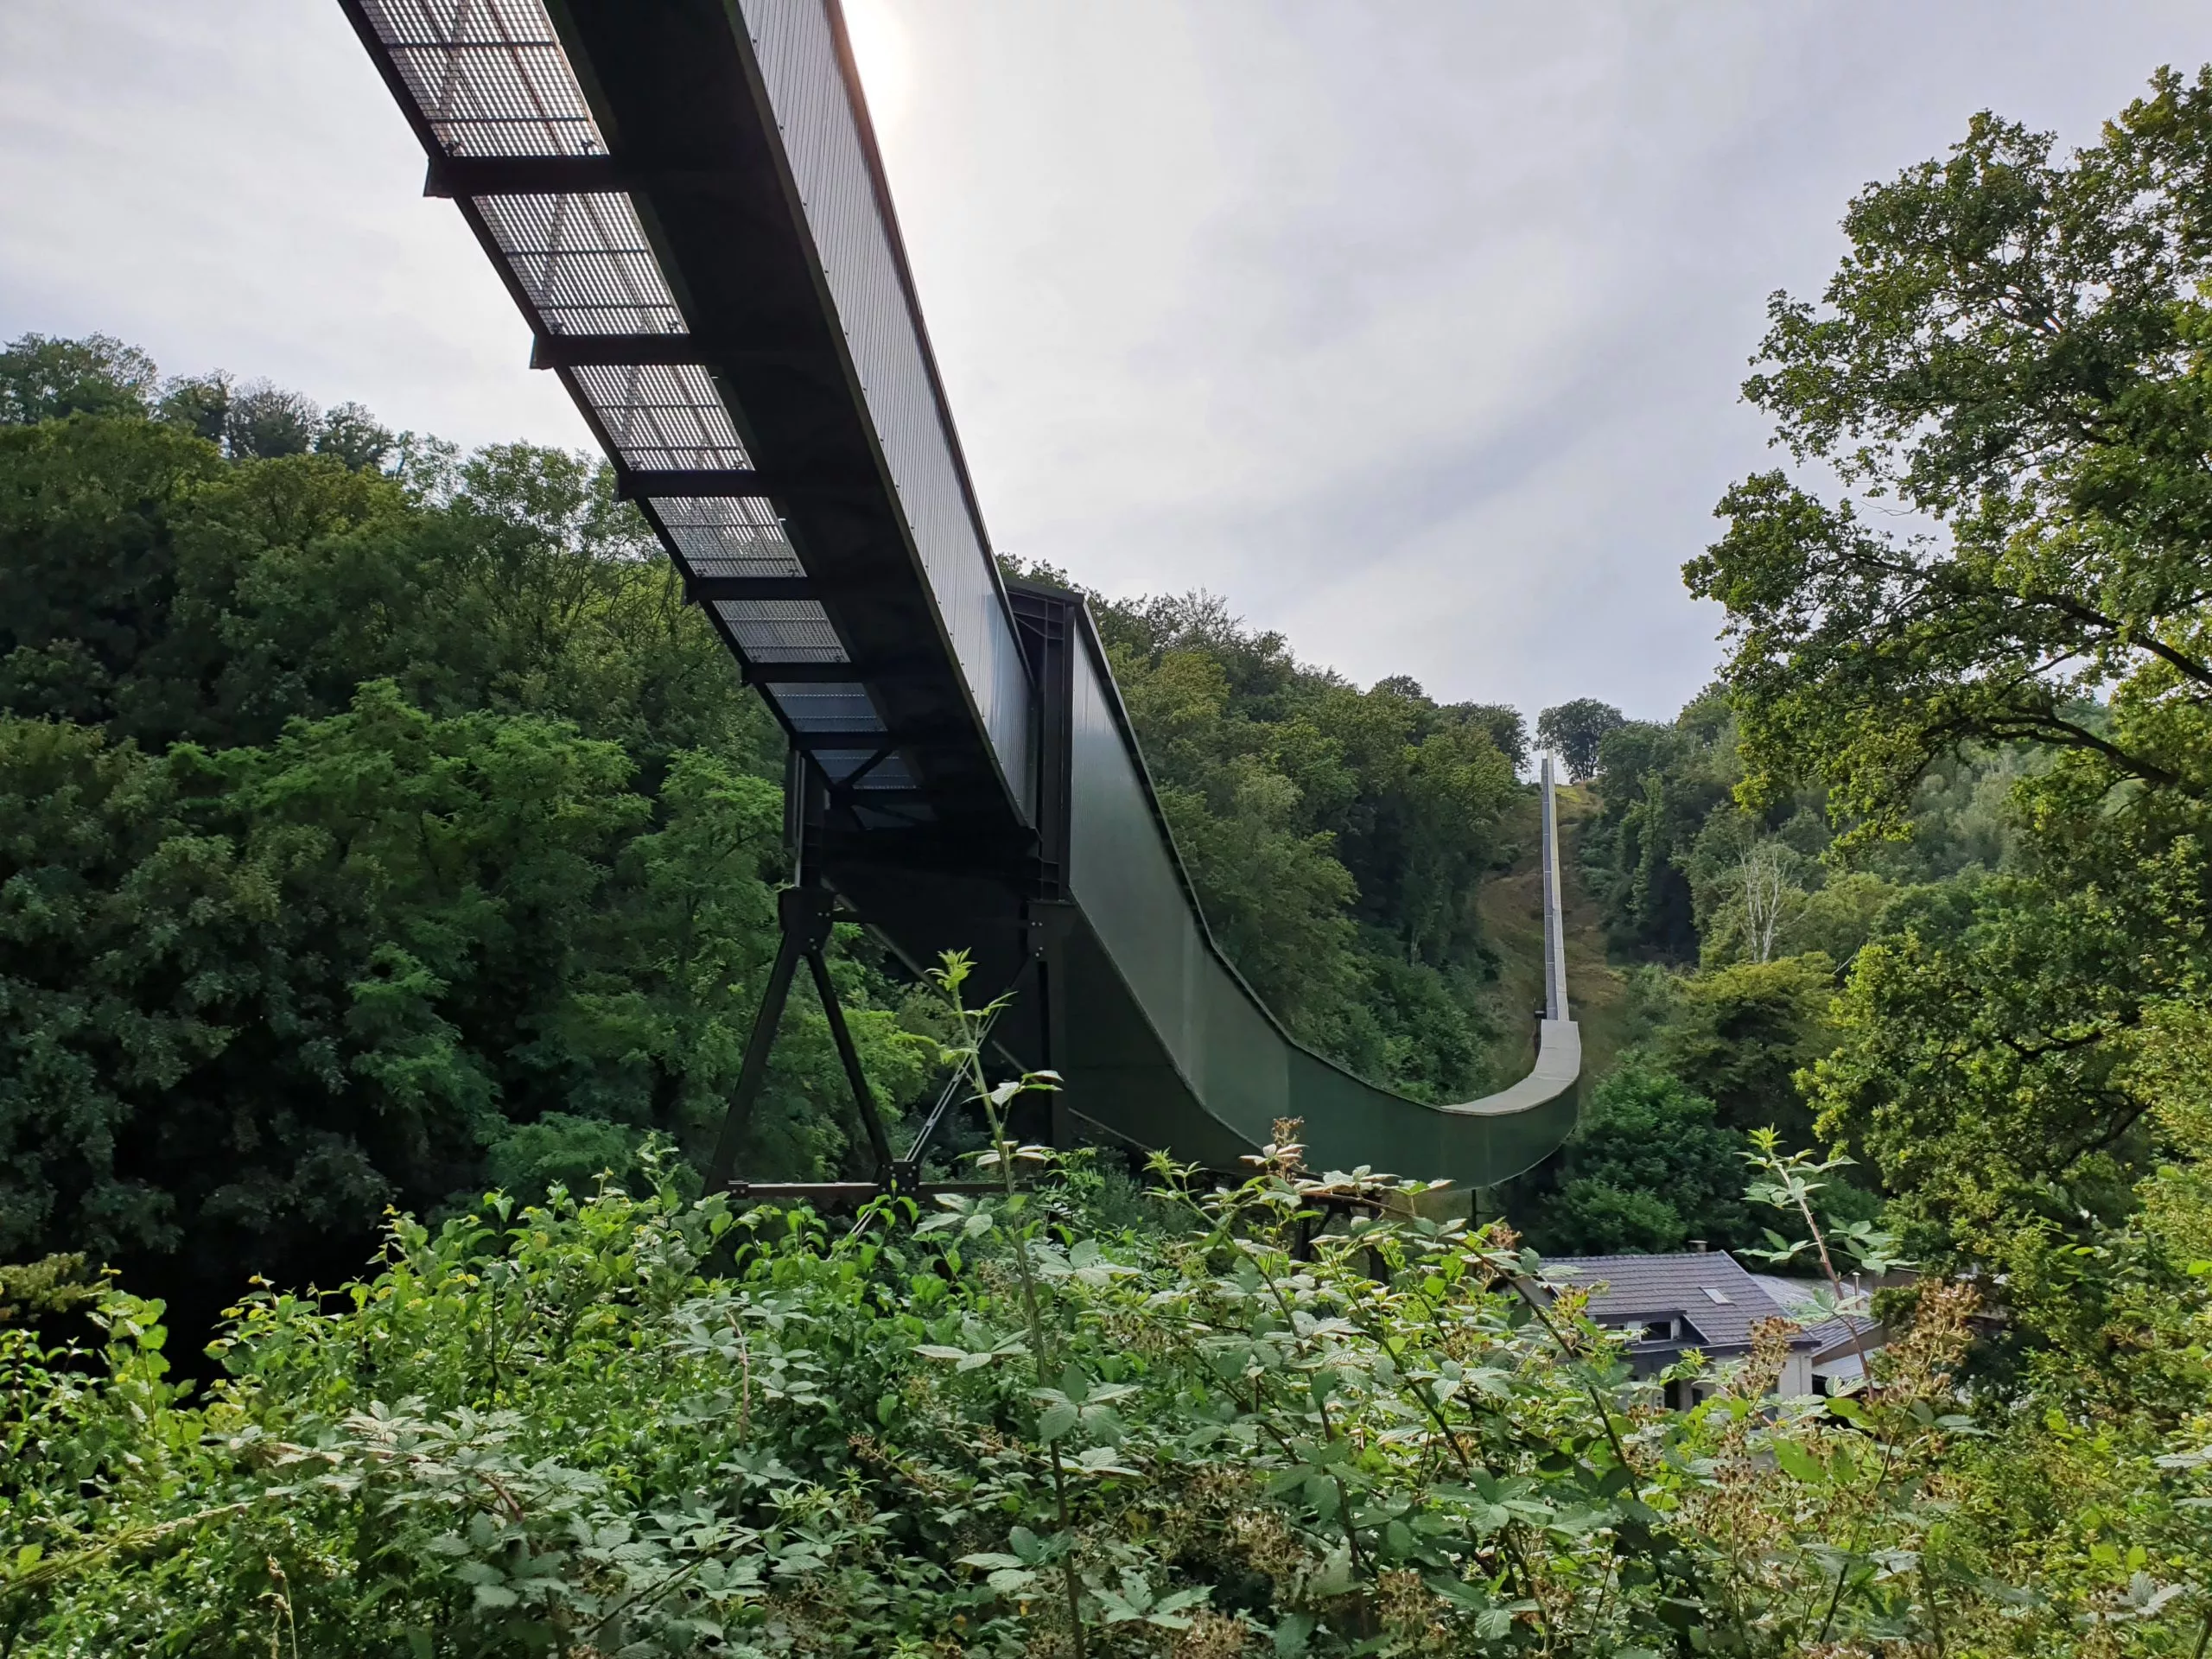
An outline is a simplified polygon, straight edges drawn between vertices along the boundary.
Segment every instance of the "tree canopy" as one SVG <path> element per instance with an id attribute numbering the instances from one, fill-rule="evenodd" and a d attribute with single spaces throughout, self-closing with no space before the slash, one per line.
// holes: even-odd
<path id="1" fill-rule="evenodd" d="M 1728 607 L 1729 684 L 1740 695 L 1755 783 L 1819 771 L 1844 809 L 1889 827 L 1929 765 L 1963 741 L 2024 741 L 2075 752 L 2121 778 L 2202 800 L 2209 784 L 2202 709 L 2212 677 L 2205 628 L 2205 537 L 2212 518 L 2212 404 L 2205 397 L 2212 243 L 2202 190 L 2212 125 L 2212 75 L 2167 73 L 2107 126 L 2100 142 L 2062 158 L 2052 137 L 1984 113 L 1950 154 L 1864 191 L 1845 217 L 1853 251 L 1816 304 L 1777 295 L 1759 372 L 1744 387 L 1795 454 L 1923 518 L 1918 531 L 1866 524 L 1848 500 L 1826 505 L 1777 471 L 1745 480 L 1722 499 L 1727 534 L 1685 569 L 1692 591 Z"/>
<path id="2" fill-rule="evenodd" d="M 1585 779 L 1594 775 L 1599 764 L 1600 747 L 1606 734 L 1623 725 L 1625 718 L 1618 709 L 1594 699 L 1581 698 L 1541 711 L 1537 728 L 1539 741 L 1559 756 L 1570 779 Z"/>
<path id="3" fill-rule="evenodd" d="M 2143 1258 L 2088 1271 L 2175 1142 L 2146 1069 L 2152 1033 L 2195 1027 L 2204 1009 L 2212 607 L 2212 402 L 2206 398 L 2212 241 L 2204 211 L 2212 137 L 2212 70 L 2190 79 L 2165 71 L 2088 146 L 2063 156 L 2051 137 L 1984 113 L 1950 153 L 1862 192 L 1844 220 L 1852 249 L 1817 304 L 1777 295 L 1759 369 L 1744 388 L 1794 454 L 1917 523 L 1891 530 L 1776 471 L 1744 480 L 1723 499 L 1724 536 L 1685 569 L 1692 589 L 1727 607 L 1726 690 L 1740 723 L 1738 799 L 1770 815 L 1795 797 L 1821 804 L 1841 837 L 1827 855 L 1919 879 L 1891 897 L 1854 957 L 1835 1010 L 1837 1047 L 1807 1075 L 1823 1130 L 1869 1157 L 1929 1256 L 2008 1278 L 2024 1332 L 2090 1341 L 2070 1309 L 2099 1304 L 2083 1275 L 2171 1273 Z M 1936 885 L 1884 842 L 1944 843 L 1915 830 L 1946 792 L 1969 866 Z M 1980 764 L 1995 800 L 1958 801 L 1961 764 Z"/>
<path id="4" fill-rule="evenodd" d="M 386 1205 L 435 1214 L 499 1181 L 524 1194 L 626 1165 L 648 1134 L 702 1165 L 723 1116 L 773 943 L 773 888 L 782 880 L 781 738 L 601 465 L 518 444 L 461 455 L 345 404 L 325 414 L 291 392 L 220 374 L 163 380 L 143 354 L 113 340 L 29 338 L 1 356 L 0 651 L 0 1260 L 87 1250 L 204 1320 L 255 1270 L 334 1279 L 359 1261 Z M 1519 741 L 1510 709 L 1439 707 L 1408 682 L 1359 691 L 1195 598 L 1108 608 L 1104 620 L 1174 828 L 1224 948 L 1306 1040 L 1376 1079 L 1438 1099 L 1478 1094 L 1490 1079 L 1476 885 L 1503 855 L 1499 814 L 1520 792 L 1500 742 Z M 744 1166 L 765 1177 L 856 1174 L 860 1132 L 820 1014 L 801 996 L 787 1016 Z M 897 1110 L 931 1095 L 935 1049 L 910 987 L 855 934 L 840 938 L 836 969 L 875 1090 Z"/>
<path id="5" fill-rule="evenodd" d="M 772 889 L 783 868 L 776 747 L 763 715 L 592 467 L 546 451 L 493 450 L 461 467 L 443 502 L 326 453 L 226 461 L 201 439 L 159 422 L 86 416 L 0 430 L 0 1255 L 78 1248 L 110 1260 L 168 1262 L 149 1281 L 198 1310 L 230 1300 L 247 1264 L 342 1272 L 391 1202 L 425 1211 L 471 1194 L 493 1168 L 520 1186 L 656 1130 L 698 1153 L 717 1129 L 772 945 Z M 801 1175 L 841 1167 L 859 1137 L 820 1016 L 802 1009 L 778 1053 L 752 1164 Z M 889 1099 L 917 1094 L 933 1062 L 896 1024 L 897 991 L 857 959 L 841 964 L 866 1058 Z"/>

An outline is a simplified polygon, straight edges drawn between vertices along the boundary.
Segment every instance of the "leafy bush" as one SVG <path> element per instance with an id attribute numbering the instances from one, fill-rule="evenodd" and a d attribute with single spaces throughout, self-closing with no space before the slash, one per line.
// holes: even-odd
<path id="1" fill-rule="evenodd" d="M 2171 1653 L 2196 1637 L 2212 1534 L 2186 1504 L 2192 1455 L 2062 1423 L 2028 1461 L 1956 1413 L 1951 1379 L 1971 1298 L 1933 1291 L 1869 1397 L 1766 1403 L 1780 1348 L 1755 1355 L 1692 1413 L 1673 1414 L 1509 1236 L 1373 1217 L 1315 1236 L 1322 1198 L 1347 1185 L 1307 1179 L 1281 1146 L 1241 1187 L 1201 1191 L 1169 1166 L 1159 1198 L 1185 1225 L 1101 1236 L 1081 1221 L 1094 1176 L 1078 1161 L 1058 1187 L 959 1199 L 919 1224 L 905 1201 L 854 1229 L 807 1213 L 683 1200 L 649 1148 L 650 1192 L 486 1204 L 436 1230 L 397 1217 L 371 1277 L 325 1296 L 257 1293 L 214 1347 L 223 1376 L 200 1400 L 168 1379 L 159 1307 L 110 1287 L 97 1309 L 105 1347 L 90 1354 L 0 1330 L 0 1648 L 14 1654 L 534 1655 L 1773 1653 L 1947 1639 L 1957 1652 Z M 2102 1433 L 2095 1515 L 2066 1511 L 2065 1480 Z M 1001 1166 L 1050 1155 L 998 1141 Z M 2026 1529 L 2053 1503 L 2066 1525 Z"/>
<path id="2" fill-rule="evenodd" d="M 1531 1209 L 1530 1236 L 1548 1252 L 1568 1255 L 1680 1250 L 1694 1236 L 1723 1249 L 1756 1238 L 1741 1197 L 1746 1137 L 1718 1122 L 1713 1101 L 1633 1053 L 1592 1090 L 1587 1109 Z"/>

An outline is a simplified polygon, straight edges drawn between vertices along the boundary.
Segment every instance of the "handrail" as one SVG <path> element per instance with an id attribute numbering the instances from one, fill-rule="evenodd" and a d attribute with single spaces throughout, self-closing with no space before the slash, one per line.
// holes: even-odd
<path id="1" fill-rule="evenodd" d="M 1560 1021 L 1569 1017 L 1564 960 L 1563 921 L 1558 852 L 1555 790 L 1553 760 L 1547 754 L 1541 765 L 1541 874 L 1544 906 L 1546 1019 Z"/>
<path id="2" fill-rule="evenodd" d="M 973 944 L 994 986 L 1039 967 L 1040 989 L 1009 1050 L 1028 1044 L 1067 1079 L 1067 1108 L 1126 1139 L 1227 1165 L 1271 1137 L 1275 1119 L 1301 1117 L 1315 1161 L 1492 1185 L 1549 1155 L 1573 1127 L 1580 1043 L 1567 1003 L 1554 778 L 1541 773 L 1545 998 L 1534 1068 L 1506 1090 L 1455 1105 L 1423 1103 L 1368 1083 L 1297 1042 L 1244 982 L 1205 925 L 1096 632 L 1081 604 L 1055 731 L 1051 802 L 1042 786 L 1046 695 L 990 550 L 922 321 L 836 0 L 501 0 L 520 37 L 490 43 L 419 0 L 340 0 L 473 231 L 539 337 L 536 357 L 562 376 L 709 616 L 807 760 L 800 777 L 839 790 L 813 824 L 823 877 L 910 964 Z"/>

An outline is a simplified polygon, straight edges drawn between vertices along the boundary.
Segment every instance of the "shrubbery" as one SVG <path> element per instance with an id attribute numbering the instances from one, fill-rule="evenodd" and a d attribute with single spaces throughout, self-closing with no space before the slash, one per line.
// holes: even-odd
<path id="1" fill-rule="evenodd" d="M 1243 1187 L 1198 1192 L 1167 1168 L 1140 1228 L 1093 1228 L 1104 1179 L 1078 1161 L 1056 1189 L 962 1202 L 915 1227 L 907 1205 L 850 1224 L 614 1188 L 520 1210 L 501 1197 L 435 1231 L 398 1217 L 370 1277 L 326 1295 L 255 1294 L 215 1346 L 222 1377 L 198 1397 L 169 1381 L 158 1307 L 112 1287 L 98 1302 L 99 1352 L 43 1347 L 21 1327 L 0 1332 L 0 1649 L 25 1654 L 1300 1654 L 1939 1652 L 2176 1653 L 2196 1640 L 2212 1546 L 2198 1450 L 2038 1414 L 1975 1419 L 1953 1392 L 1970 1296 L 1934 1289 L 1866 1398 L 1765 1403 L 1781 1350 L 1753 1357 L 1693 1413 L 1668 1413 L 1567 1294 L 1548 1307 L 1509 1234 L 1371 1218 L 1313 1238 L 1321 1188 L 1279 1147 Z"/>

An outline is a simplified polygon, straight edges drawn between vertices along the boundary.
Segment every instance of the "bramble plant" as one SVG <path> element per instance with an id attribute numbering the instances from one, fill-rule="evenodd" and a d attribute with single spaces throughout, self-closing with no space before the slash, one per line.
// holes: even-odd
<path id="1" fill-rule="evenodd" d="M 2186 1653 L 2205 1611 L 2202 1432 L 2104 1468 L 2094 1525 L 2034 1532 L 1998 1500 L 2029 1463 L 1994 1455 L 2017 1426 L 1973 1422 L 1955 1382 L 1969 1298 L 1930 1286 L 1861 1398 L 1773 1402 L 1773 1344 L 1736 1368 L 1632 1376 L 1618 1345 L 1508 1232 L 1392 1212 L 1400 1185 L 1363 1171 L 1309 1175 L 1288 1128 L 1234 1185 L 1161 1160 L 1147 1224 L 1109 1229 L 1085 1218 L 1106 1179 L 1086 1159 L 1014 1144 L 994 1084 L 991 1149 L 1001 1190 L 924 1218 L 902 1198 L 858 1233 L 806 1212 L 682 1199 L 659 1149 L 643 1166 L 652 1186 L 518 1207 L 499 1196 L 435 1230 L 397 1217 L 370 1277 L 326 1296 L 257 1292 L 214 1348 L 223 1375 L 200 1396 L 168 1378 L 157 1306 L 105 1287 L 96 1352 L 0 1330 L 0 1653 L 679 1655 L 1788 1654 L 1825 1639 L 1834 1651 Z M 1662 1383 L 1694 1373 L 1714 1386 L 1693 1411 L 1663 1409 Z M 2031 1443 L 2052 1474 L 2087 1452 L 2054 1431 Z M 1011 1183 L 1016 1166 L 1061 1172 L 1052 1194 Z"/>

